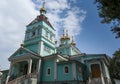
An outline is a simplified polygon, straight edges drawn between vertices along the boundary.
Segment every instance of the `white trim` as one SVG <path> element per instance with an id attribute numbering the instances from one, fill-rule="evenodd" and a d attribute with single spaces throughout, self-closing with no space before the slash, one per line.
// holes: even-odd
<path id="1" fill-rule="evenodd" d="M 72 63 L 72 67 L 73 75 L 73 80 L 76 80 L 77 76 L 76 78 L 76 63 Z"/>
<path id="2" fill-rule="evenodd" d="M 57 58 L 54 62 L 54 79 L 56 82 L 57 78 L 57 62 L 56 64 L 57 60 Z"/>
<path id="3" fill-rule="evenodd" d="M 38 65 L 37 69 L 38 77 L 38 82 L 42 80 L 40 80 L 41 78 L 41 70 L 40 72 L 41 68 L 41 59 L 39 59 L 38 62 L 37 67 Z"/>
<path id="4" fill-rule="evenodd" d="M 40 44 L 40 53 L 41 57 L 43 54 L 42 53 L 44 48 L 43 41 L 41 41 Z"/>
<path id="5" fill-rule="evenodd" d="M 57 56 L 66 61 L 67 61 L 69 60 L 59 55 Z"/>
<path id="6" fill-rule="evenodd" d="M 31 73 L 32 65 L 32 59 L 29 59 L 28 62 L 28 72 L 26 73 L 30 74 Z"/>
<path id="7" fill-rule="evenodd" d="M 69 47 L 70 51 L 70 55 L 72 55 L 72 47 Z"/>

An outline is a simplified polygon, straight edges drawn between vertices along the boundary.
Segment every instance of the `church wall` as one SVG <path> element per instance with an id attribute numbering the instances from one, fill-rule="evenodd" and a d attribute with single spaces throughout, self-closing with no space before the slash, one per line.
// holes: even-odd
<path id="1" fill-rule="evenodd" d="M 37 27 L 43 24 L 42 22 L 38 22 L 36 23 L 26 27 L 28 29 L 32 29 L 33 27 Z"/>
<path id="2" fill-rule="evenodd" d="M 58 77 L 57 75 L 58 81 L 65 81 L 74 80 L 73 77 L 72 63 L 60 63 L 62 64 L 58 64 L 57 68 L 58 72 Z M 69 71 L 70 72 L 66 74 L 64 71 L 65 66 L 68 66 Z"/>
<path id="3" fill-rule="evenodd" d="M 79 65 L 77 65 L 76 68 L 77 72 L 76 70 L 77 74 L 77 80 L 79 80 L 83 81 L 83 67 Z"/>
<path id="4" fill-rule="evenodd" d="M 52 48 L 51 49 L 51 45 L 50 47 L 49 45 L 44 43 L 43 48 L 43 52 L 42 52 L 44 57 L 45 56 L 55 53 L 54 52 L 56 51 Z"/>
<path id="5" fill-rule="evenodd" d="M 62 48 L 57 48 L 57 52 L 62 54 L 69 55 L 70 55 L 70 47 L 65 47 L 67 48 L 64 47 Z"/>
<path id="6" fill-rule="evenodd" d="M 41 71 L 42 69 L 41 76 L 41 81 L 54 81 L 54 60 L 52 59 L 48 60 L 44 60 L 42 64 Z M 50 69 L 50 75 L 47 74 L 47 70 Z"/>
<path id="7" fill-rule="evenodd" d="M 38 43 L 34 44 L 33 44 L 29 46 L 26 46 L 26 48 L 27 48 L 34 52 L 38 53 Z"/>

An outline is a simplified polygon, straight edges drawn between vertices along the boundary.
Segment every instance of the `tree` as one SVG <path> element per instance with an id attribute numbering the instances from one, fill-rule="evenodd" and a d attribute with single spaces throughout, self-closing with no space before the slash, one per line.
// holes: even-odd
<path id="1" fill-rule="evenodd" d="M 111 29 L 112 32 L 115 33 L 116 33 L 116 38 L 120 38 L 120 0 L 95 0 L 95 5 L 96 3 L 99 12 L 98 12 L 100 17 L 102 18 L 102 21 L 100 22 L 108 24 L 112 24 Z"/>
<path id="2" fill-rule="evenodd" d="M 111 79 L 119 79 L 120 81 L 120 49 L 116 51 L 115 52 L 113 55 L 112 59 L 111 59 L 109 68 Z"/>

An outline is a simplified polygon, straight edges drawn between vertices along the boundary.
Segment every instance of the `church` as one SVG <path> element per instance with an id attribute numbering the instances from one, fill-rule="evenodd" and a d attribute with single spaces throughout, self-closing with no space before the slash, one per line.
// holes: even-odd
<path id="1" fill-rule="evenodd" d="M 0 77 L 0 84 L 111 84 L 111 81 L 108 69 L 110 58 L 105 54 L 90 54 L 82 53 L 76 46 L 74 39 L 70 37 L 67 30 L 62 32 L 63 33 L 60 38 L 60 42 L 58 46 L 57 43 L 55 32 L 56 32 L 54 28 L 49 21 L 45 14 L 47 12 L 44 6 L 44 4 L 40 10 L 40 15 L 37 16 L 31 23 L 26 26 L 25 37 L 24 41 L 16 51 L 10 56 L 8 60 L 10 61 L 10 67 L 6 77 L 4 77 L 4 71 L 0 72 L 3 73 Z M 5 79 L 5 81 L 2 80 Z"/>

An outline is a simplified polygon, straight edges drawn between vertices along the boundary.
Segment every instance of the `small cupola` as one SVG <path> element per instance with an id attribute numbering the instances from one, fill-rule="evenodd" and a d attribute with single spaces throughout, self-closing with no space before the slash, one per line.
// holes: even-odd
<path id="1" fill-rule="evenodd" d="M 45 3 L 44 1 L 43 4 L 42 8 L 40 8 L 40 14 L 46 14 L 47 10 L 46 12 Z"/>
<path id="2" fill-rule="evenodd" d="M 65 40 L 70 40 L 70 38 L 68 34 L 68 30 L 66 30 L 66 33 Z"/>
<path id="3" fill-rule="evenodd" d="M 73 38 L 73 37 L 72 35 L 72 40 L 71 45 L 75 46 L 76 44 L 76 43 Z"/>

